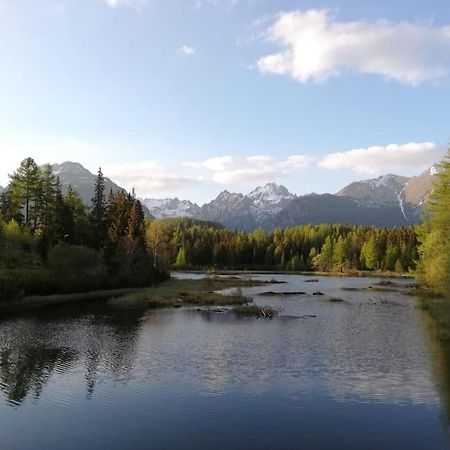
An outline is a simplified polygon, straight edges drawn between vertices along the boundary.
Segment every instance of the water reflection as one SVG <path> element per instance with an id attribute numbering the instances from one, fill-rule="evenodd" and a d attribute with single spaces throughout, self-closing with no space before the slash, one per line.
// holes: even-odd
<path id="1" fill-rule="evenodd" d="M 346 292 L 344 303 L 330 304 L 327 296 L 342 296 L 342 285 L 360 285 L 362 280 L 321 279 L 318 288 L 328 294 L 321 298 L 305 295 L 300 298 L 255 297 L 255 301 L 282 307 L 281 316 L 273 320 L 238 319 L 231 313 L 200 312 L 193 309 L 148 311 L 116 308 L 103 302 L 80 305 L 67 305 L 0 321 L 0 388 L 6 401 L 0 405 L 0 420 L 11 426 L 21 424 L 27 429 L 42 421 L 47 413 L 59 422 L 60 440 L 55 448 L 105 448 L 121 444 L 126 447 L 133 438 L 144 449 L 151 435 L 157 448 L 181 448 L 194 431 L 205 433 L 197 448 L 230 448 L 232 439 L 222 428 L 224 418 L 233 424 L 236 442 L 243 448 L 261 448 L 267 439 L 286 443 L 285 448 L 299 448 L 294 445 L 310 433 L 310 448 L 334 448 L 332 444 L 348 442 L 340 428 L 351 427 L 358 448 L 381 448 L 383 434 L 396 443 L 389 448 L 448 448 L 441 420 L 443 406 L 450 412 L 450 361 L 448 349 L 430 339 L 420 311 L 415 308 L 414 299 L 395 292 L 383 293 L 383 303 L 369 306 L 366 292 Z M 97 445 L 87 445 L 83 438 L 67 442 L 67 433 L 71 433 L 74 418 Z M 261 441 L 259 435 L 253 443 L 247 439 L 249 427 L 263 436 L 267 417 L 271 417 L 272 434 Z M 273 289 L 307 290 L 301 279 L 281 277 L 289 282 Z M 11 415 L 9 405 L 33 419 L 20 423 L 20 416 Z M 18 441 L 17 448 L 46 448 L 41 445 Z M 248 288 L 247 293 L 256 295 L 261 288 Z M 297 319 L 306 314 L 315 315 L 310 319 Z M 247 419 L 238 421 L 238 413 Z M 323 436 L 322 427 L 330 430 Z"/>
<path id="2" fill-rule="evenodd" d="M 84 372 L 87 396 L 92 396 L 98 381 L 108 379 L 118 380 L 127 379 L 132 368 L 136 341 L 139 331 L 142 311 L 120 311 L 108 308 L 106 304 L 99 304 L 90 308 L 87 313 L 72 306 L 57 307 L 43 312 L 37 317 L 29 315 L 18 319 L 12 318 L 2 322 L 0 326 L 0 388 L 9 404 L 18 407 L 30 394 L 35 401 L 39 398 L 46 384 L 54 374 L 63 376 L 65 372 Z"/>

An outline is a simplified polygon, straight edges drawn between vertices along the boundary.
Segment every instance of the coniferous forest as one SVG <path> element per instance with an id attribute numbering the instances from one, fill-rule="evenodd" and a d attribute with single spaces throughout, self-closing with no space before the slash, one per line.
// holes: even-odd
<path id="1" fill-rule="evenodd" d="M 76 191 L 70 187 L 64 192 L 50 165 L 39 167 L 32 158 L 26 158 L 11 176 L 8 189 L 0 195 L 0 271 L 1 295 L 3 299 L 26 294 L 51 294 L 123 287 L 147 286 L 164 279 L 171 268 L 186 269 L 275 270 L 354 273 L 360 271 L 414 273 L 418 265 L 418 274 L 423 283 L 442 292 L 449 283 L 450 264 L 449 231 L 449 186 L 450 161 L 444 161 L 438 183 L 430 199 L 426 221 L 421 227 L 377 228 L 370 226 L 328 225 L 302 225 L 270 232 L 259 230 L 248 232 L 227 229 L 218 224 L 186 218 L 146 220 L 140 201 L 124 191 L 106 193 L 103 174 L 99 168 L 91 206 L 84 205 Z"/>
<path id="2" fill-rule="evenodd" d="M 89 209 L 84 205 L 76 191 L 70 188 L 64 193 L 50 166 L 39 167 L 32 158 L 26 158 L 11 176 L 8 189 L 1 194 L 0 209 L 0 298 L 9 298 L 25 294 L 43 294 L 62 293 L 132 286 L 148 286 L 165 276 L 152 265 L 146 242 L 144 214 L 139 200 L 126 192 L 106 193 L 102 171 L 98 171 L 92 205 Z"/>

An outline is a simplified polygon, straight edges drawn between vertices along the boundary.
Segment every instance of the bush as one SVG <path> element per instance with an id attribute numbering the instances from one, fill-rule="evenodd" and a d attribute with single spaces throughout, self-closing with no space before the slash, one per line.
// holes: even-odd
<path id="1" fill-rule="evenodd" d="M 71 246 L 63 244 L 58 244 L 49 251 L 48 256 L 48 266 L 52 269 L 56 271 L 69 273 L 73 271 L 78 272 L 85 272 L 91 270 L 97 266 L 98 266 L 98 256 L 95 250 L 81 246 Z"/>

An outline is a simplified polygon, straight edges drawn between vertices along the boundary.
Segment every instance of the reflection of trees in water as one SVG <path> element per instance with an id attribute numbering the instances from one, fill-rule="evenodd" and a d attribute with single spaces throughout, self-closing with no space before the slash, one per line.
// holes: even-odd
<path id="1" fill-rule="evenodd" d="M 38 399 L 46 383 L 54 371 L 63 372 L 71 365 L 76 356 L 76 352 L 68 348 L 55 348 L 33 347 L 24 348 L 20 347 L 4 349 L 0 352 L 0 387 L 11 404 L 18 405 L 25 399 L 30 392 L 33 392 L 34 398 Z"/>
<path id="2" fill-rule="evenodd" d="M 59 315 L 52 311 L 42 313 L 39 318 L 31 317 L 24 319 L 11 320 L 0 325 L 0 388 L 11 405 L 19 405 L 32 393 L 34 398 L 38 399 L 51 376 L 56 373 L 63 374 L 78 365 L 84 366 L 88 398 L 93 395 L 96 384 L 103 379 L 126 380 L 133 364 L 134 349 L 139 330 L 140 311 L 112 311 L 103 306 L 101 315 L 97 310 L 88 315 L 73 314 L 62 309 Z"/>
<path id="3" fill-rule="evenodd" d="M 81 343 L 82 350 L 81 351 L 85 361 L 85 374 L 88 398 L 92 396 L 94 392 L 96 384 L 103 379 L 112 378 L 116 381 L 127 380 L 132 369 L 134 358 L 134 351 L 140 327 L 139 319 L 142 315 L 141 311 L 118 310 L 112 315 L 107 317 L 100 315 L 92 316 L 88 327 L 90 332 L 86 337 L 85 341 Z"/>
<path id="4" fill-rule="evenodd" d="M 437 385 L 439 390 L 440 398 L 445 409 L 445 415 L 444 419 L 446 427 L 450 429 L 450 343 L 439 340 L 440 332 L 439 334 L 438 325 L 429 315 L 428 311 L 424 311 L 421 315 L 427 335 L 425 337 L 430 356 L 432 360 L 433 370 Z"/>

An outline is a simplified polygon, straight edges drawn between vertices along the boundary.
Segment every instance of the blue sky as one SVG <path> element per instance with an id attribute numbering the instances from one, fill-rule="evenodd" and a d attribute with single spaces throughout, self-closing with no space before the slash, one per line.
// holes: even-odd
<path id="1" fill-rule="evenodd" d="M 450 137 L 450 3 L 446 1 L 376 1 L 179 0 L 0 0 L 0 184 L 7 184 L 7 176 L 25 156 L 33 156 L 39 163 L 75 160 L 94 171 L 101 164 L 105 173 L 129 189 L 133 185 L 141 197 L 185 197 L 200 202 L 208 201 L 224 189 L 246 192 L 270 180 L 284 184 L 294 193 L 335 192 L 352 180 L 368 178 L 390 172 L 413 176 L 441 157 Z"/>

